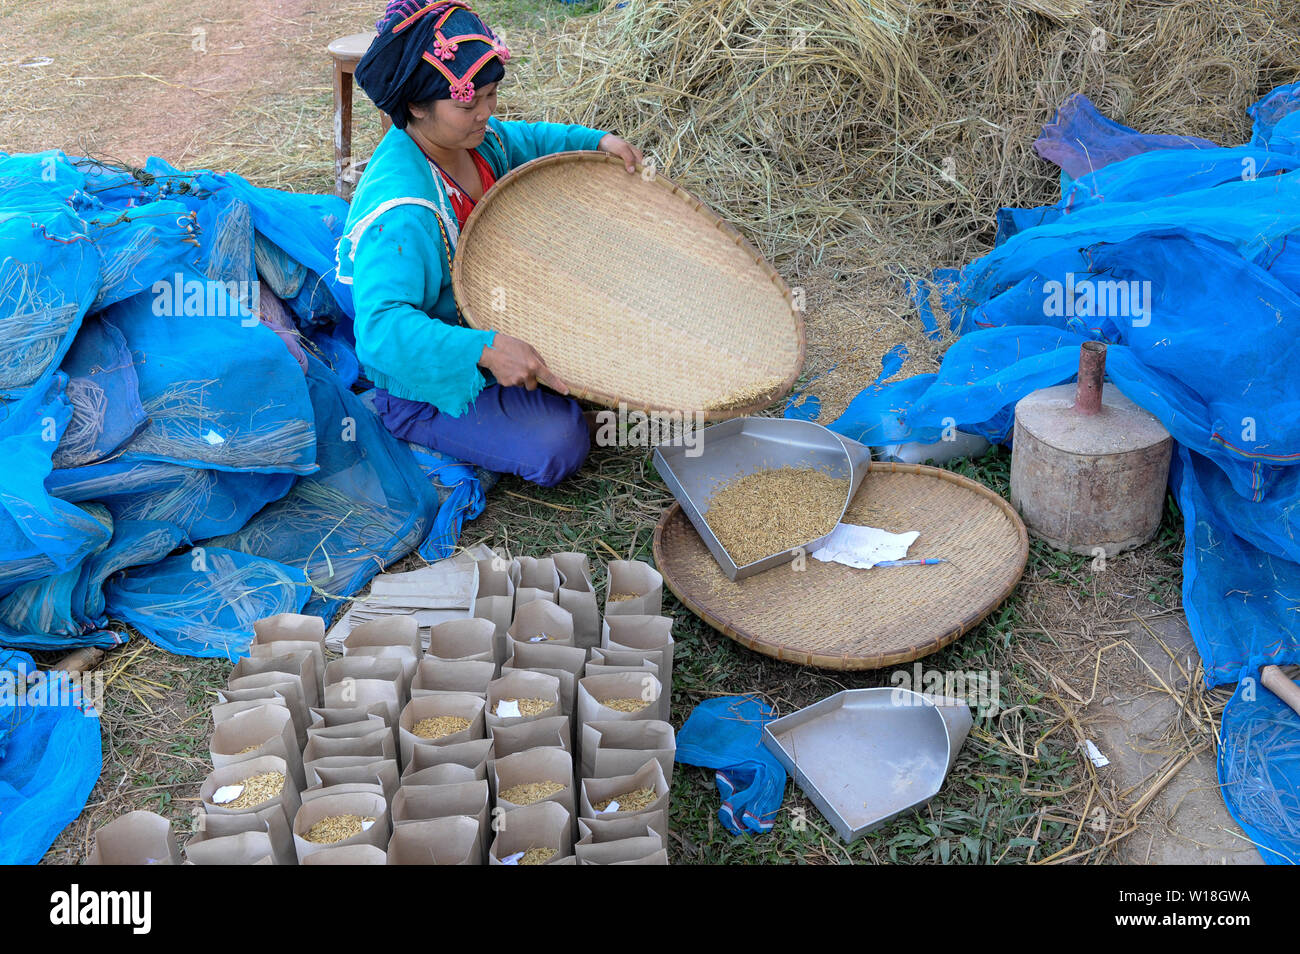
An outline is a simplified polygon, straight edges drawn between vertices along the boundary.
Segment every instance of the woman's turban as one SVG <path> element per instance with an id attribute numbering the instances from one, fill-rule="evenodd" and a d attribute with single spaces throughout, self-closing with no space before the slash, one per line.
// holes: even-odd
<path id="1" fill-rule="evenodd" d="M 469 103 L 475 96 L 475 80 L 484 85 L 499 81 L 504 75 L 504 61 L 509 58 L 509 51 L 467 4 L 455 0 L 427 3 L 416 0 L 392 0 L 376 26 L 378 34 L 356 68 L 354 78 L 376 105 L 391 117 L 395 125 L 404 129 L 409 119 L 408 103 L 450 98 Z"/>

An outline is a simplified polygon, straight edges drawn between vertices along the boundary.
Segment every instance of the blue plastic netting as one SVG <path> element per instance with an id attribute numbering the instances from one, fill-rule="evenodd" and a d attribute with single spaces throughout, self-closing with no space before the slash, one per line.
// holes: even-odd
<path id="1" fill-rule="evenodd" d="M 349 387 L 364 384 L 355 352 L 350 290 L 334 276 L 335 249 L 348 207 L 338 197 L 260 190 L 236 175 L 181 171 L 158 159 L 129 170 L 53 152 L 0 157 L 0 457 L 0 646 L 55 651 L 80 646 L 110 647 L 127 639 L 122 621 L 173 653 L 234 658 L 246 653 L 254 620 L 288 610 L 331 615 L 340 599 L 358 592 L 376 572 L 424 542 L 426 554 L 448 555 L 464 519 L 481 511 L 487 474 L 395 439 Z M 97 721 L 93 747 L 44 719 L 7 724 L 0 706 L 0 860 L 36 860 L 83 801 L 99 770 Z"/>
<path id="2" fill-rule="evenodd" d="M 37 668 L 28 654 L 0 649 L 0 865 L 37 863 L 61 830 L 78 816 L 101 771 L 102 763 L 99 717 L 88 713 L 84 702 L 63 674 L 49 673 L 31 679 Z"/>

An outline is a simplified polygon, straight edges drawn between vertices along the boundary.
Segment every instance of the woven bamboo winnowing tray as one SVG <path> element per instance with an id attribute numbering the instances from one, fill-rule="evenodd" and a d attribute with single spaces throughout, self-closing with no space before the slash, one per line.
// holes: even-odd
<path id="1" fill-rule="evenodd" d="M 1029 539 L 1023 522 L 1008 502 L 981 484 L 948 471 L 921 465 L 873 463 L 842 521 L 896 532 L 919 531 L 920 535 L 908 552 L 908 558 L 937 557 L 951 561 L 942 565 L 862 569 L 807 558 L 803 571 L 789 563 L 734 583 L 728 580 L 676 502 L 663 515 L 654 534 L 653 553 L 665 583 L 685 606 L 721 632 L 752 650 L 795 664 L 842 670 L 876 669 L 908 662 L 940 650 L 973 628 L 1012 593 L 1026 566 Z"/>
<path id="2" fill-rule="evenodd" d="M 474 209 L 458 242 L 452 273 L 456 300 L 467 325 L 505 333 L 531 344 L 576 396 L 606 405 L 651 411 L 702 412 L 708 420 L 753 413 L 790 391 L 802 368 L 805 350 L 804 325 L 787 285 L 736 230 L 661 174 L 627 173 L 623 161 L 601 153 L 568 151 L 529 162 L 503 177 Z"/>

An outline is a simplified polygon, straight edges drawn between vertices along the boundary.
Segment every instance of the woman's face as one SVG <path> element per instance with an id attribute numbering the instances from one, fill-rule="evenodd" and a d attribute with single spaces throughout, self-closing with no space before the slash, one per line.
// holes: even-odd
<path id="1" fill-rule="evenodd" d="M 487 122 L 496 108 L 498 83 L 492 83 L 476 90 L 474 99 L 466 104 L 453 99 L 441 99 L 433 102 L 433 108 L 427 110 L 413 104 L 409 107 L 411 122 L 425 138 L 443 149 L 472 149 L 481 143 L 486 133 Z"/>

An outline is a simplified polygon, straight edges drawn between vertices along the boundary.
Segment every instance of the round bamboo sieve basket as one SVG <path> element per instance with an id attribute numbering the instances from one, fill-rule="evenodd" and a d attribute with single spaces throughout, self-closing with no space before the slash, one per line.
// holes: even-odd
<path id="1" fill-rule="evenodd" d="M 685 606 L 723 634 L 753 650 L 790 663 L 837 670 L 875 669 L 906 663 L 938 651 L 975 627 L 1012 593 L 1025 569 L 1029 539 L 1021 518 L 1006 500 L 977 482 L 942 469 L 920 465 L 873 463 L 842 521 L 897 532 L 920 531 L 907 558 L 936 557 L 950 561 L 940 565 L 862 569 L 807 558 L 803 571 L 788 563 L 737 582 L 728 580 L 676 502 L 662 516 L 654 534 L 653 553 L 665 583 Z"/>
<path id="2" fill-rule="evenodd" d="M 451 271 L 456 301 L 468 326 L 506 333 L 531 344 L 576 396 L 612 407 L 661 412 L 701 413 L 707 421 L 755 413 L 791 390 L 802 368 L 805 354 L 804 322 L 784 281 L 738 232 L 698 200 L 659 173 L 627 173 L 622 160 L 599 152 L 566 152 L 535 159 L 504 176 L 475 207 L 461 235 Z"/>

